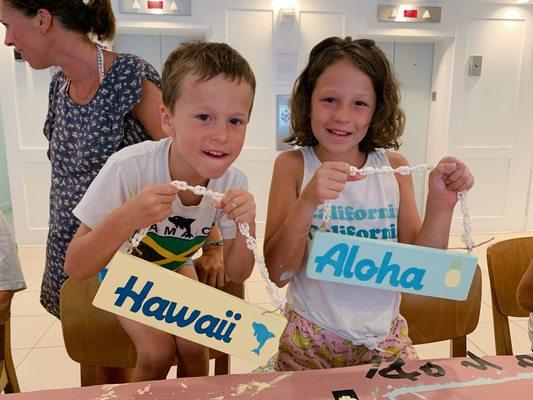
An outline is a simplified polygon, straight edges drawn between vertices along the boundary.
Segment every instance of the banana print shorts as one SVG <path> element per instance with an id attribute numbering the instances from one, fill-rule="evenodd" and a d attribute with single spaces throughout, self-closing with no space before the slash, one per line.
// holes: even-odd
<path id="1" fill-rule="evenodd" d="M 330 332 L 310 322 L 288 307 L 285 312 L 289 322 L 280 340 L 279 349 L 276 365 L 276 371 L 298 371 L 312 369 L 321 369 L 343 367 L 371 363 L 373 358 L 378 355 L 382 358 L 382 362 L 389 362 L 399 358 L 406 360 L 413 360 L 418 358 L 416 351 L 408 335 L 407 321 L 400 315 L 392 322 L 389 337 L 378 345 L 379 349 L 370 350 L 363 345 L 357 345 Z"/>

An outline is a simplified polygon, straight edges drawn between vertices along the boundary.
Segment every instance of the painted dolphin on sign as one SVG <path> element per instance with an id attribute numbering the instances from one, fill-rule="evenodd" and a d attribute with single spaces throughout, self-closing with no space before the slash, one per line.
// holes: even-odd
<path id="1" fill-rule="evenodd" d="M 252 325 L 254 332 L 253 336 L 258 342 L 259 346 L 251 351 L 258 355 L 259 355 L 261 350 L 268 339 L 274 338 L 276 336 L 271 332 L 269 331 L 265 325 L 257 322 L 253 322 Z"/>

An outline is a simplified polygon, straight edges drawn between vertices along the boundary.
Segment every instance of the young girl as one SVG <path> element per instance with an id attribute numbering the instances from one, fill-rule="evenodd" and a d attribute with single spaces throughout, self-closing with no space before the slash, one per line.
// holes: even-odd
<path id="1" fill-rule="evenodd" d="M 417 356 L 409 338 L 406 321 L 399 313 L 401 293 L 307 279 L 305 269 L 308 249 L 315 230 L 322 224 L 324 202 L 329 201 L 331 206 L 330 231 L 352 235 L 439 248 L 447 248 L 452 215 L 459 191 L 471 189 L 474 178 L 462 162 L 452 157 L 445 157 L 430 174 L 425 220 L 421 222 L 415 203 L 412 177 L 408 175 L 349 176 L 349 167 L 397 167 L 409 164 L 401 154 L 377 150 L 397 148 L 404 125 L 404 115 L 399 106 L 399 87 L 384 53 L 370 40 L 355 40 L 332 37 L 322 41 L 312 49 L 308 65 L 296 81 L 291 100 L 291 135 L 286 140 L 303 148 L 282 153 L 276 160 L 272 179 L 265 238 L 265 256 L 271 279 L 280 287 L 289 283 L 287 315 L 289 322 L 282 338 L 276 368 L 280 370 L 297 370 L 348 366 L 369 362 L 376 354 L 388 361 L 398 358 L 413 359 Z"/>

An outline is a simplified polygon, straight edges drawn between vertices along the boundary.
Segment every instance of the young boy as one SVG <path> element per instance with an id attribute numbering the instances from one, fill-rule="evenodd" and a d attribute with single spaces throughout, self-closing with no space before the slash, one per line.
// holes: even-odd
<path id="1" fill-rule="evenodd" d="M 68 247 L 64 272 L 76 279 L 84 279 L 101 271 L 120 247 L 140 228 L 150 227 L 148 234 L 138 248 L 142 258 L 194 279 L 199 280 L 190 259 L 202 245 L 213 225 L 217 223 L 222 235 L 227 279 L 236 282 L 243 282 L 251 273 L 254 263 L 253 253 L 246 247 L 245 237 L 236 229 L 236 223 L 248 222 L 255 236 L 255 204 L 253 196 L 247 191 L 247 178 L 241 171 L 230 167 L 242 149 L 255 91 L 255 77 L 246 60 L 230 46 L 221 43 L 189 42 L 182 45 L 170 55 L 165 64 L 163 74 L 163 105 L 161 109 L 162 126 L 169 137 L 158 142 L 149 141 L 125 148 L 111 156 L 73 212 L 82 224 Z M 135 344 L 137 355 L 137 365 L 132 376 L 133 381 L 164 379 L 177 354 L 182 376 L 199 376 L 208 374 L 208 350 L 202 346 L 119 316 L 120 322 Z M 226 195 L 219 203 L 187 191 L 178 191 L 169 183 L 174 180 L 184 181 L 193 186 L 200 185 Z"/>

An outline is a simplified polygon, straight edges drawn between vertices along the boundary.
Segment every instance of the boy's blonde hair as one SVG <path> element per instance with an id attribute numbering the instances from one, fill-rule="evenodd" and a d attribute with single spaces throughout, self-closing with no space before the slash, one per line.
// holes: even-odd
<path id="1" fill-rule="evenodd" d="M 181 95 L 181 85 L 187 74 L 191 73 L 198 77 L 198 81 L 207 81 L 221 74 L 228 79 L 239 83 L 243 80 L 250 85 L 252 92 L 252 106 L 256 83 L 255 76 L 248 63 L 238 52 L 227 44 L 199 41 L 184 42 L 169 55 L 164 65 L 162 77 L 162 92 L 164 104 L 171 113 L 174 105 Z"/>
<path id="2" fill-rule="evenodd" d="M 394 75 L 385 54 L 378 48 L 373 40 L 367 39 L 352 40 L 352 38 L 329 37 L 320 42 L 311 50 L 308 64 L 295 83 L 290 101 L 291 115 L 291 129 L 290 134 L 284 141 L 301 146 L 316 146 L 318 142 L 311 129 L 311 98 L 317 82 L 321 74 L 330 66 L 345 59 L 371 79 L 376 96 L 376 108 L 366 135 L 359 144 L 359 149 L 366 153 L 379 148 L 391 148 L 398 149 L 400 144 L 399 137 L 402 135 L 405 123 L 405 116 L 399 105 L 400 101 L 399 84 Z"/>

